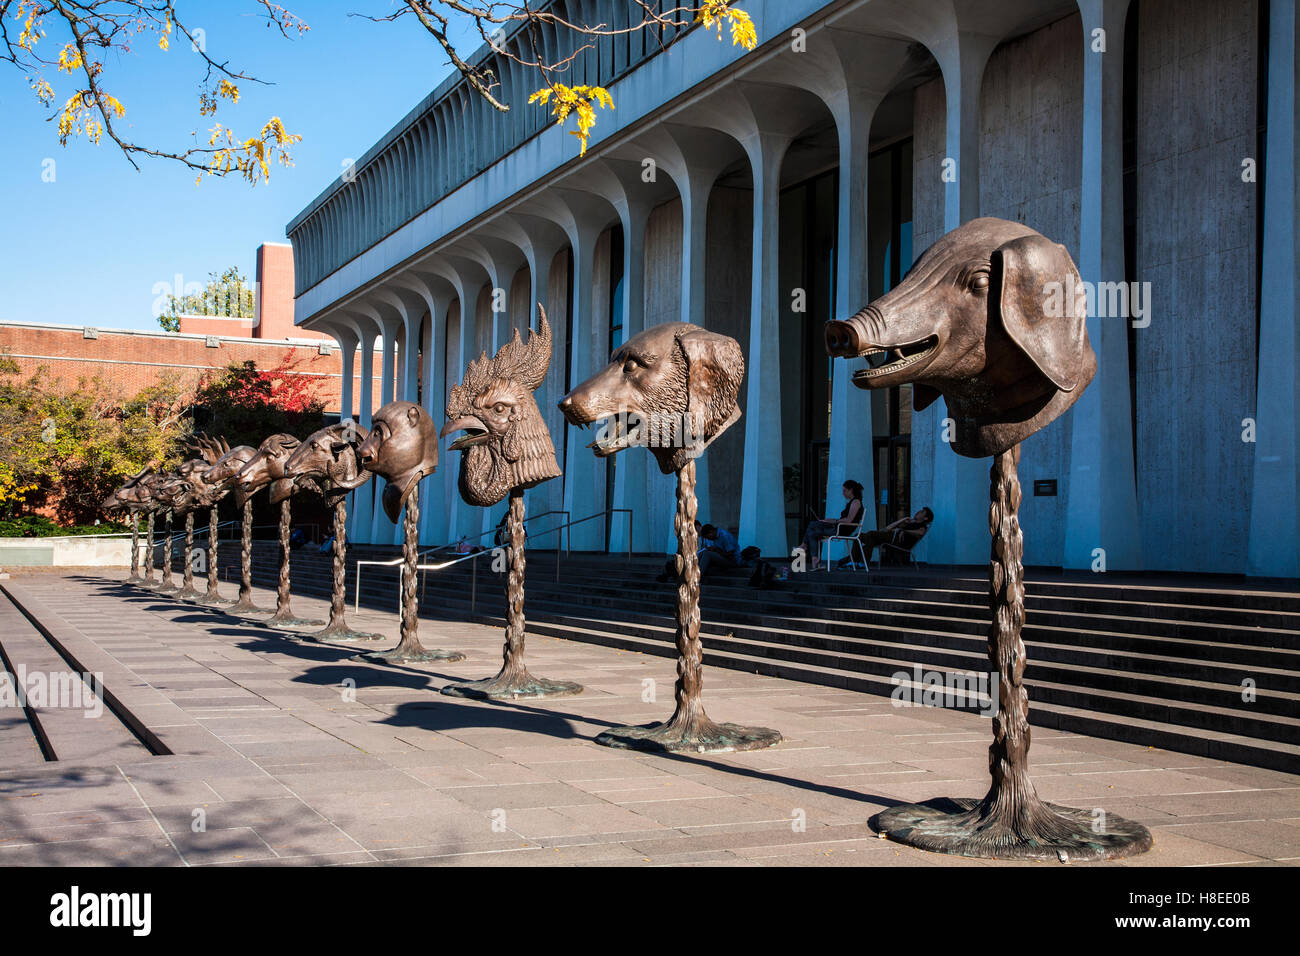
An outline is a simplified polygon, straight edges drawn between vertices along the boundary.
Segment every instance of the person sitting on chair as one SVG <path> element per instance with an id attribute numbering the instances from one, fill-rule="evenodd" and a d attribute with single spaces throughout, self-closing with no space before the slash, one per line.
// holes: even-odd
<path id="1" fill-rule="evenodd" d="M 847 526 L 843 530 L 851 534 L 861 522 L 864 511 L 862 496 L 864 487 L 852 478 L 843 483 L 842 492 L 847 503 L 838 519 L 825 518 L 812 521 L 805 531 L 803 547 L 806 555 L 811 564 L 811 570 L 817 570 L 820 566 L 820 541 L 838 533 L 841 525 Z"/>
<path id="2" fill-rule="evenodd" d="M 892 544 L 909 551 L 913 545 L 923 537 L 934 517 L 933 512 L 927 507 L 923 507 L 912 516 L 899 519 L 881 529 L 862 533 L 859 537 L 865 561 L 869 562 L 874 549 L 883 545 Z M 882 547 L 882 560 L 885 553 Z"/>

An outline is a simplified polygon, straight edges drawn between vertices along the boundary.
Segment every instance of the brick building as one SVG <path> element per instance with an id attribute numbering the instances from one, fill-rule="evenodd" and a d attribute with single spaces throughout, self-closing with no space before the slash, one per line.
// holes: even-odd
<path id="1" fill-rule="evenodd" d="M 124 330 L 0 319 L 0 349 L 6 349 L 25 377 L 45 365 L 53 377 L 74 385 L 79 378 L 100 377 L 117 385 L 126 397 L 170 374 L 178 374 L 183 388 L 193 390 L 204 375 L 220 371 L 232 363 L 254 361 L 259 369 L 273 368 L 287 359 L 297 365 L 296 372 L 322 380 L 318 392 L 329 416 L 337 416 L 341 406 L 342 374 L 339 350 L 330 336 L 293 326 L 293 263 L 290 245 L 265 243 L 257 249 L 255 317 L 181 316 L 181 332 Z M 360 375 L 354 376 L 354 394 L 360 394 Z M 371 390 L 377 398 L 381 393 L 377 386 Z"/>

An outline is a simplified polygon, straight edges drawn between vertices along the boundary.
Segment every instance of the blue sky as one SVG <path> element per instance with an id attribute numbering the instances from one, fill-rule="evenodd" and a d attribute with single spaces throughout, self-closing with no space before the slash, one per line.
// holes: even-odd
<path id="1" fill-rule="evenodd" d="M 285 242 L 284 225 L 339 174 L 346 159 L 357 158 L 451 71 L 443 51 L 413 18 L 378 24 L 347 13 L 385 14 L 396 8 L 392 0 L 281 0 L 311 26 L 310 32 L 288 41 L 258 18 L 251 0 L 189 0 L 178 5 L 189 26 L 206 30 L 208 54 L 274 85 L 243 84 L 237 106 L 223 105 L 215 118 L 241 131 L 258 129 L 270 115 L 280 115 L 287 129 L 304 137 L 293 150 L 294 167 L 273 167 L 270 184 L 251 188 L 243 180 L 206 178 L 196 187 L 195 174 L 171 162 L 143 159 L 138 173 L 109 139 L 58 146 L 55 128 L 17 70 L 0 64 L 0 180 L 3 190 L 0 236 L 0 319 L 139 329 L 157 328 L 152 312 L 156 283 L 205 281 L 209 273 L 236 264 L 251 280 L 256 246 L 265 241 Z M 182 151 L 196 130 L 204 143 L 213 119 L 198 114 L 197 99 L 204 68 L 187 44 L 177 42 L 164 54 L 148 39 L 129 55 L 109 55 L 103 85 L 126 105 L 125 134 L 139 143 Z M 60 104 L 74 89 L 70 81 L 47 72 Z M 53 183 L 41 180 L 47 158 L 55 161 Z M 56 53 L 63 40 L 53 32 L 43 41 Z"/>

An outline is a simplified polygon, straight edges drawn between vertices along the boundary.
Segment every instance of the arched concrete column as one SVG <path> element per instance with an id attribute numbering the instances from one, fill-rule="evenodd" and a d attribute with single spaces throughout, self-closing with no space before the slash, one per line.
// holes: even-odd
<path id="1" fill-rule="evenodd" d="M 597 161 L 570 180 L 576 189 L 597 195 L 609 202 L 617 214 L 623 231 L 623 274 L 622 307 L 624 341 L 644 329 L 646 228 L 652 208 L 673 195 L 671 185 L 656 178 L 646 181 L 640 163 L 614 158 L 606 158 Z M 631 549 L 640 553 L 659 549 L 652 541 L 647 498 L 648 474 L 653 458 L 645 452 L 622 453 L 613 461 L 614 473 L 613 499 L 608 507 L 629 509 L 633 512 Z M 622 514 L 611 516 L 609 546 L 612 552 L 626 551 L 629 547 L 628 520 Z M 619 343 L 609 342 L 611 352 Z"/>
<path id="2" fill-rule="evenodd" d="M 1297 348 L 1297 298 L 1300 293 L 1296 275 L 1300 187 L 1297 177 L 1296 150 L 1300 148 L 1300 109 L 1295 92 L 1300 85 L 1300 61 L 1296 56 L 1300 33 L 1295 0 L 1272 0 L 1269 10 L 1267 103 L 1268 119 L 1264 180 L 1268 201 L 1264 208 L 1258 385 L 1252 506 L 1247 572 L 1253 575 L 1296 577 L 1300 572 L 1300 504 L 1300 490 L 1297 486 L 1297 447 L 1300 443 L 1300 394 L 1297 383 L 1300 352 Z"/>
<path id="3" fill-rule="evenodd" d="M 707 328 L 706 301 L 707 214 L 713 185 L 723 170 L 745 159 L 744 151 L 734 137 L 711 128 L 664 123 L 650 128 L 631 142 L 613 151 L 613 155 L 641 166 L 648 157 L 666 173 L 676 187 L 682 207 L 680 320 Z M 696 459 L 696 491 L 702 515 L 711 514 L 711 486 L 709 478 L 709 455 Z M 671 491 L 671 479 L 661 482 L 656 479 L 653 464 L 647 461 L 644 472 L 647 477 L 647 508 L 663 507 L 658 503 L 660 494 Z M 670 524 L 656 542 L 652 534 L 647 547 L 660 548 L 670 554 L 677 552 L 676 534 Z M 649 531 L 652 523 L 648 518 L 640 523 Z"/>
<path id="4" fill-rule="evenodd" d="M 908 42 L 833 28 L 821 28 L 808 32 L 805 54 L 789 53 L 771 62 L 763 74 L 771 79 L 808 90 L 822 100 L 835 120 L 839 157 L 837 216 L 836 278 L 834 317 L 844 319 L 863 307 L 878 290 L 868 289 L 868 169 L 870 129 L 878 106 L 899 82 L 908 61 Z M 840 489 L 846 479 L 860 480 L 870 491 L 875 468 L 872 441 L 873 402 L 883 403 L 885 396 L 854 386 L 852 373 L 865 366 L 865 359 L 833 359 L 831 398 L 830 447 L 826 492 L 827 510 L 832 512 L 840 499 Z M 868 511 L 867 527 L 873 522 L 874 509 Z"/>
<path id="5" fill-rule="evenodd" d="M 530 329 L 537 326 L 537 303 L 549 300 L 549 275 L 554 258 L 568 243 L 568 237 L 558 225 L 546 219 L 512 211 L 485 224 L 481 231 L 512 243 L 522 252 L 528 267 L 530 280 L 530 296 L 528 306 L 528 322 Z M 556 405 L 564 393 L 564 358 L 567 348 L 566 317 L 548 305 L 547 311 L 552 333 L 552 357 L 546 378 L 534 395 L 558 456 L 562 459 L 565 430 L 564 420 Z M 533 517 L 562 509 L 564 480 L 561 476 L 526 491 L 526 513 Z M 557 515 L 536 526 L 535 531 L 562 523 Z M 542 543 L 548 546 L 556 539 L 552 536 Z"/>
<path id="6" fill-rule="evenodd" d="M 361 359 L 357 423 L 368 430 L 371 426 L 373 402 L 374 350 L 375 341 L 380 332 L 380 327 L 365 315 L 345 309 L 339 312 L 337 318 L 341 324 L 346 323 L 357 337 Z M 349 538 L 356 543 L 374 543 L 373 517 L 376 479 L 371 479 L 353 493 L 349 514 Z"/>
<path id="7" fill-rule="evenodd" d="M 492 291 L 491 310 L 492 332 L 490 341 L 492 354 L 510 339 L 510 306 L 509 297 L 515 274 L 524 265 L 525 259 L 522 251 L 517 245 L 489 234 L 477 232 L 461 240 L 458 246 L 470 258 L 485 269 Z"/>
<path id="8" fill-rule="evenodd" d="M 432 273 L 411 268 L 393 277 L 393 284 L 415 292 L 423 300 L 427 317 L 421 325 L 420 344 L 421 373 L 423 384 L 422 405 L 440 429 L 445 420 L 445 405 L 448 386 L 445 373 L 448 313 L 456 292 L 447 280 Z M 422 480 L 421 491 L 420 541 L 429 547 L 449 542 L 449 513 L 446 490 L 448 479 L 453 486 L 459 462 L 449 460 L 444 450 L 440 449 L 438 472 Z"/>
<path id="9" fill-rule="evenodd" d="M 381 407 L 395 400 L 397 339 L 403 324 L 402 314 L 388 301 L 372 291 L 366 299 L 352 304 L 351 309 L 369 319 L 377 328 L 382 338 L 380 396 L 377 404 Z M 369 484 L 374 487 L 372 507 L 371 542 L 397 545 L 401 533 L 399 524 L 389 519 L 381 504 L 385 480 L 376 475 Z"/>
<path id="10" fill-rule="evenodd" d="M 955 27 L 931 39 L 931 50 L 940 64 L 945 88 L 946 112 L 946 153 L 944 167 L 929 172 L 944 183 L 944 230 L 949 231 L 979 215 L 979 96 L 985 65 L 998 40 L 996 36 L 960 31 Z M 923 545 L 925 559 L 934 564 L 982 564 L 988 560 L 988 471 L 991 459 L 972 459 L 955 454 L 944 436 L 948 434 L 946 402 L 935 402 L 930 413 L 936 418 L 932 438 L 933 488 L 930 502 L 913 502 L 915 506 L 928 505 L 936 517 Z"/>
<path id="11" fill-rule="evenodd" d="M 561 227 L 568 236 L 573 257 L 571 337 L 569 341 L 569 379 L 573 385 L 585 380 L 608 360 L 607 324 L 593 316 L 594 254 L 599 235 L 617 219 L 617 213 L 607 200 L 589 193 L 555 187 L 521 205 L 519 211 L 549 219 Z M 563 506 L 575 521 L 606 508 L 605 469 L 586 446 L 589 440 L 585 431 L 565 426 L 562 466 L 564 474 Z M 605 542 L 603 522 L 593 520 L 572 528 L 571 547 L 577 550 L 603 550 Z"/>
<path id="12" fill-rule="evenodd" d="M 1098 371 L 1092 383 L 1071 410 L 1071 452 L 1063 562 L 1066 568 L 1090 568 L 1101 548 L 1107 569 L 1141 569 L 1142 559 L 1133 452 L 1127 318 L 1087 318 L 1090 341 L 1098 359 Z M 1123 206 L 1123 56 L 1125 19 L 1129 0 L 1079 0 L 1082 28 L 1078 42 L 1085 44 L 1083 102 L 1079 269 L 1084 282 L 1125 282 Z M 1105 30 L 1105 53 L 1093 50 L 1092 31 Z"/>
<path id="13" fill-rule="evenodd" d="M 491 286 L 491 278 L 480 263 L 457 252 L 441 251 L 416 265 L 418 269 L 436 276 L 448 283 L 458 299 L 460 316 L 457 349 L 456 376 L 462 375 L 469 362 L 479 354 L 476 348 L 477 304 L 483 288 Z M 452 540 L 468 535 L 474 543 L 479 543 L 485 519 L 483 511 L 464 502 L 455 487 L 459 466 L 458 455 L 451 455 L 444 465 L 440 457 L 439 471 L 443 476 L 443 487 L 446 491 L 448 504 L 447 537 Z M 443 402 L 450 385 L 444 380 Z"/>
<path id="14" fill-rule="evenodd" d="M 691 125 L 711 127 L 728 133 L 740 143 L 749 160 L 754 184 L 750 322 L 745 389 L 746 401 L 743 421 L 745 441 L 740 516 L 740 537 L 742 546 L 755 545 L 768 557 L 788 554 L 783 475 L 782 420 L 779 353 L 780 305 L 778 241 L 781 164 L 792 140 L 825 112 L 816 98 L 802 90 L 738 81 L 681 115 Z"/>

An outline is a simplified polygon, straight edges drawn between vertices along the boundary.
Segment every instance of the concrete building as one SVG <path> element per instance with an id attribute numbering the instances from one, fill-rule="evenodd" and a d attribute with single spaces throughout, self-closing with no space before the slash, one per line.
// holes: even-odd
<path id="1" fill-rule="evenodd" d="M 419 400 L 440 421 L 448 384 L 480 350 L 493 350 L 544 301 L 556 333 L 552 371 L 540 394 L 566 476 L 530 491 L 529 513 L 566 509 L 574 518 L 616 507 L 634 510 L 632 547 L 657 552 L 671 541 L 671 481 L 635 452 L 598 462 L 553 408 L 559 396 L 606 361 L 612 346 L 645 326 L 681 318 L 737 337 L 748 356 L 742 420 L 701 459 L 701 515 L 776 556 L 797 542 L 808 509 L 838 513 L 841 481 L 856 477 L 874 493 L 877 524 L 927 504 L 937 517 L 917 556 L 940 565 L 986 562 L 988 462 L 958 458 L 940 438 L 943 402 L 913 415 L 908 387 L 874 395 L 851 387 L 852 362 L 826 357 L 820 327 L 886 291 L 937 236 L 980 214 L 1019 220 L 1064 244 L 1099 295 L 1088 327 L 1101 371 L 1071 412 L 1024 445 L 1026 564 L 1080 568 L 1175 570 L 1295 577 L 1300 570 L 1297 470 L 1296 207 L 1296 0 L 741 0 L 757 26 L 759 47 L 746 54 L 698 28 L 652 37 L 639 32 L 601 42 L 577 58 L 569 82 L 608 86 L 617 109 L 601 113 L 586 155 L 527 98 L 537 80 L 505 61 L 495 64 L 511 112 L 495 113 L 456 76 L 446 80 L 287 226 L 296 266 L 296 325 L 332 335 L 342 347 L 346 383 L 359 359 L 365 383 L 379 361 L 381 398 Z M 499 515 L 465 507 L 455 489 L 455 455 L 426 483 L 421 536 L 430 543 L 491 527 Z M 621 25 L 631 5 L 604 0 L 554 0 L 569 18 Z M 396 534 L 367 490 L 353 506 L 359 540 L 390 541 Z M 616 517 L 574 529 L 575 548 L 623 547 L 625 524 Z M 365 424 L 373 396 L 366 385 L 342 399 Z M 543 41 L 558 56 L 568 39 L 548 34 Z"/>

